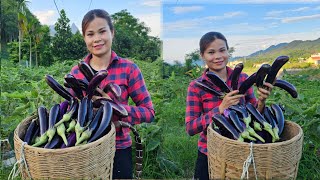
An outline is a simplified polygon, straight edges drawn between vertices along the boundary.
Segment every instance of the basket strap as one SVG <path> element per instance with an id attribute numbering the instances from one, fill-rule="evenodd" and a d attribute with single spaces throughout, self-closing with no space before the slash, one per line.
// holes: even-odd
<path id="1" fill-rule="evenodd" d="M 142 170 L 143 166 L 142 167 L 143 161 L 143 148 L 140 136 L 135 128 L 130 124 L 126 122 L 121 121 L 117 121 L 113 123 L 117 124 L 116 125 L 116 127 L 119 122 L 120 127 L 125 127 L 130 129 L 134 135 L 135 137 L 136 153 L 136 164 L 135 162 L 136 179 L 141 179 L 142 174 Z"/>
<path id="2" fill-rule="evenodd" d="M 252 163 L 254 170 L 255 175 L 255 179 L 257 180 L 256 166 L 255 165 L 253 153 L 253 144 L 251 141 L 250 146 L 250 151 L 249 155 L 246 160 L 243 164 L 243 172 L 242 170 L 241 180 L 245 178 L 246 175 L 247 179 L 249 179 L 249 168 L 251 163 Z"/>
<path id="3" fill-rule="evenodd" d="M 28 174 L 28 178 L 29 176 L 31 180 L 32 178 L 32 177 L 30 173 L 25 159 L 24 150 L 24 145 L 28 143 L 24 142 L 23 142 L 21 146 L 20 154 L 20 158 L 14 165 L 9 175 L 8 180 L 12 180 L 16 177 L 17 177 L 20 172 L 22 172 L 22 170 L 23 166 L 24 166 Z M 18 169 L 17 171 L 17 167 L 18 163 L 20 165 Z"/>

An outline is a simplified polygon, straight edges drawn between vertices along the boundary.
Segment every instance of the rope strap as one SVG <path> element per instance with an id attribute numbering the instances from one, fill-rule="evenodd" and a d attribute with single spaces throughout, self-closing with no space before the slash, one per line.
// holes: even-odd
<path id="1" fill-rule="evenodd" d="M 249 168 L 251 164 L 252 163 L 254 170 L 255 175 L 255 179 L 257 180 L 256 166 L 255 165 L 253 153 L 253 144 L 251 141 L 250 146 L 250 153 L 246 160 L 243 164 L 243 169 L 241 177 L 241 180 L 245 178 L 246 175 L 247 179 L 249 179 Z"/>
<path id="2" fill-rule="evenodd" d="M 23 142 L 21 146 L 20 154 L 20 158 L 14 165 L 9 175 L 8 180 L 12 180 L 19 175 L 20 172 L 22 172 L 23 165 L 26 170 L 28 174 L 28 178 L 29 176 L 31 179 L 31 175 L 30 173 L 25 159 L 24 146 L 24 145 L 28 143 L 24 142 Z M 18 166 L 17 168 L 18 164 L 20 164 L 19 169 Z"/>

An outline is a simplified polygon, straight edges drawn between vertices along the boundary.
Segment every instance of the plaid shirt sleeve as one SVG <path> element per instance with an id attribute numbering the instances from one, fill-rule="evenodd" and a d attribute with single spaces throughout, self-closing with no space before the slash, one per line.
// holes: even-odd
<path id="1" fill-rule="evenodd" d="M 146 87 L 144 79 L 142 74 L 140 70 L 136 64 L 133 64 L 132 67 L 129 78 L 128 85 L 128 91 L 129 95 L 132 99 L 136 106 L 123 105 L 126 109 L 128 112 L 129 116 L 125 118 L 122 118 L 122 120 L 130 123 L 131 124 L 139 124 L 145 122 L 149 123 L 153 121 L 155 112 L 153 106 L 150 95 Z"/>
<path id="2" fill-rule="evenodd" d="M 210 107 L 214 107 L 212 108 L 206 109 L 206 107 L 203 107 L 203 103 L 201 98 L 200 93 L 206 93 L 197 86 L 196 86 L 194 82 L 195 81 L 191 82 L 188 88 L 187 94 L 186 107 L 186 118 L 185 116 L 186 129 L 189 135 L 194 135 L 206 130 L 207 126 L 212 122 L 212 116 L 219 113 L 219 111 L 218 107 L 221 102 L 217 97 L 211 99 L 209 103 L 210 103 Z"/>

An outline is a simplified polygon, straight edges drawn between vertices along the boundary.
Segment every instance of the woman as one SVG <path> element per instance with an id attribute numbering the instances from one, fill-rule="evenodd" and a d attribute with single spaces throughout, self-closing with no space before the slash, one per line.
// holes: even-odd
<path id="1" fill-rule="evenodd" d="M 113 82 L 120 86 L 122 91 L 122 94 L 119 102 L 123 105 L 128 112 L 129 116 L 121 119 L 115 115 L 113 115 L 113 121 L 118 120 L 127 122 L 133 125 L 145 122 L 151 122 L 154 118 L 154 110 L 150 95 L 147 89 L 141 72 L 137 65 L 130 61 L 120 57 L 111 49 L 115 31 L 110 16 L 106 11 L 100 9 L 96 9 L 88 12 L 84 17 L 82 21 L 82 29 L 83 37 L 90 55 L 85 56 L 84 61 L 91 66 L 94 71 L 107 70 L 109 75 L 101 82 L 100 87 L 101 89 L 105 87 L 107 83 Z M 131 147 L 132 143 L 129 128 L 116 128 L 116 150 L 113 169 L 113 179 L 133 179 L 132 166 L 132 162 Z M 86 79 L 77 66 L 74 66 L 70 72 L 78 79 Z M 129 106 L 128 103 L 129 95 L 136 106 Z M 110 98 L 111 94 L 101 92 L 103 97 Z"/>
<path id="2" fill-rule="evenodd" d="M 257 101 L 253 92 L 253 88 L 250 88 L 245 95 L 238 94 L 239 90 L 234 90 L 224 96 L 223 100 L 205 91 L 195 84 L 195 81 L 200 81 L 208 83 L 213 88 L 217 90 L 221 90 L 211 82 L 206 75 L 206 71 L 211 71 L 218 75 L 222 79 L 223 79 L 230 88 L 231 82 L 230 76 L 233 71 L 230 67 L 227 66 L 229 55 L 228 51 L 229 47 L 226 39 L 220 32 L 207 32 L 200 40 L 200 55 L 208 67 L 200 77 L 189 84 L 187 96 L 186 116 L 185 120 L 186 126 L 186 130 L 190 136 L 200 133 L 200 137 L 198 143 L 198 157 L 196 163 L 194 179 L 209 179 L 208 171 L 207 148 L 207 137 L 206 135 L 207 127 L 212 121 L 212 117 L 216 114 L 223 114 L 224 110 L 228 109 L 230 105 L 235 105 L 239 103 L 245 103 L 249 102 L 257 106 L 258 109 L 261 113 L 265 105 L 266 98 L 270 95 L 271 89 L 274 87 L 269 83 L 264 83 L 265 86 L 269 87 L 269 91 L 259 87 L 258 92 L 259 97 Z M 242 72 L 239 78 L 239 85 L 249 76 L 243 73 Z"/>

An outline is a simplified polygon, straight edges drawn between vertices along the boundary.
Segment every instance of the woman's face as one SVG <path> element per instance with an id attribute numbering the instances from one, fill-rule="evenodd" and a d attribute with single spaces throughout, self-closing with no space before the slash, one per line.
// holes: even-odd
<path id="1" fill-rule="evenodd" d="M 206 49 L 201 55 L 202 59 L 204 60 L 210 71 L 217 72 L 218 72 L 224 69 L 226 66 L 228 62 L 229 55 L 225 41 L 220 39 L 214 39 L 216 40 L 212 41 Z"/>
<path id="2" fill-rule="evenodd" d="M 110 30 L 107 20 L 97 17 L 94 20 L 89 23 L 86 30 L 85 31 L 84 38 L 87 48 L 93 55 L 101 57 L 102 56 L 110 52 L 111 50 L 112 42 L 114 34 L 114 32 Z"/>

